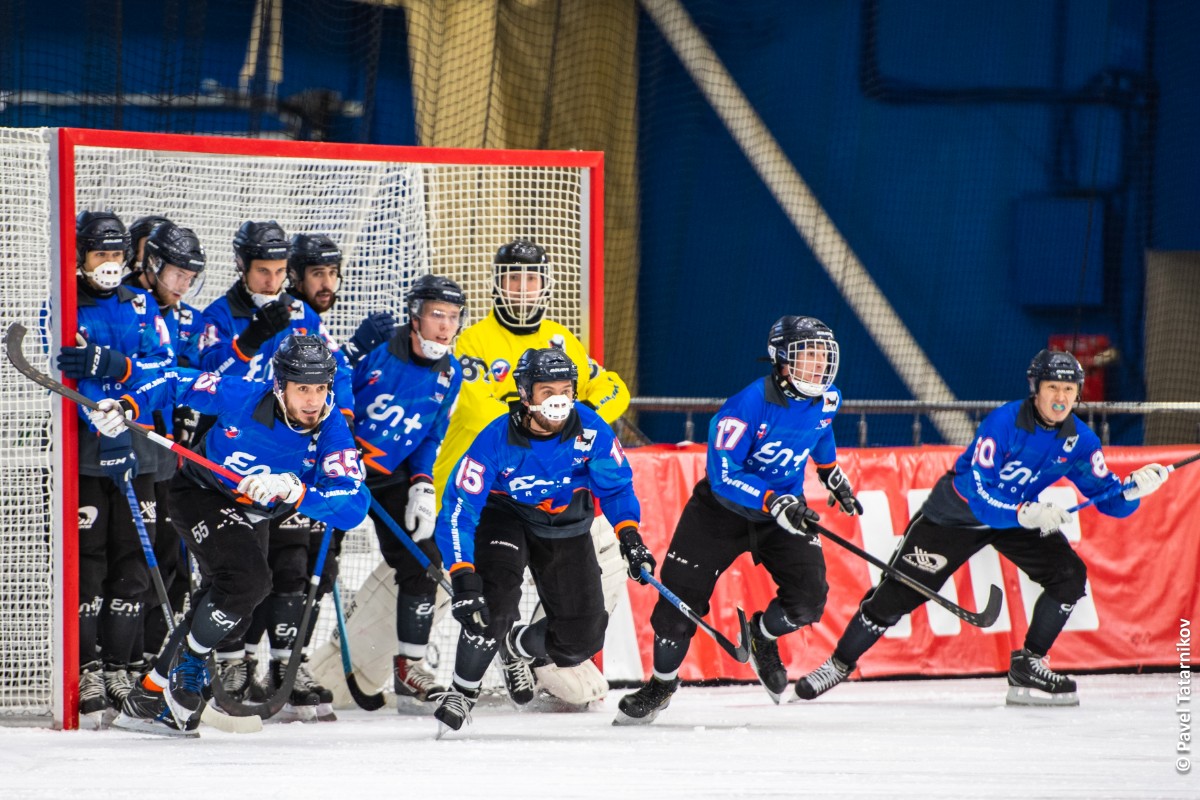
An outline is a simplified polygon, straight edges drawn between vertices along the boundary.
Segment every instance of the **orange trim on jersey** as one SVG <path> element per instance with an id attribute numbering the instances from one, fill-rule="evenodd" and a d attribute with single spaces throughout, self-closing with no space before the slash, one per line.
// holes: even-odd
<path id="1" fill-rule="evenodd" d="M 770 513 L 769 509 L 769 505 L 772 500 L 774 500 L 777 495 L 774 490 L 768 490 L 764 493 L 762 506 L 761 510 L 765 513 Z"/>
<path id="2" fill-rule="evenodd" d="M 424 478 L 426 482 L 432 483 L 433 481 L 432 476 L 423 473 L 419 473 L 412 476 L 409 483 L 417 483 L 419 479 Z"/>
<path id="3" fill-rule="evenodd" d="M 126 364 L 126 370 L 122 377 L 118 379 L 119 382 L 124 383 L 128 381 L 132 373 L 132 362 L 130 358 L 126 356 L 125 360 Z"/>
<path id="4" fill-rule="evenodd" d="M 471 572 L 475 571 L 473 563 L 469 562 L 458 562 L 451 567 L 449 571 L 452 576 L 457 572 L 468 568 Z"/>
<path id="5" fill-rule="evenodd" d="M 128 401 L 131 406 L 134 413 L 134 419 L 138 418 L 141 414 L 139 406 L 132 396 L 127 394 L 122 396 L 118 399 L 120 400 Z"/>
<path id="6" fill-rule="evenodd" d="M 838 466 L 836 460 L 827 464 L 819 464 L 814 461 L 814 466 L 820 469 L 827 469 Z"/>
<path id="7" fill-rule="evenodd" d="M 618 523 L 614 528 L 615 534 L 619 535 L 623 530 L 630 529 L 637 532 L 639 528 L 638 522 L 631 520 L 626 520 Z"/>
<path id="8" fill-rule="evenodd" d="M 249 362 L 252 357 L 249 357 L 243 354 L 238 345 L 238 337 L 234 337 L 231 343 L 235 354 L 244 362 Z"/>
<path id="9" fill-rule="evenodd" d="M 387 455 L 386 451 L 381 449 L 361 438 L 356 436 L 355 439 L 362 449 L 362 462 L 371 468 L 385 475 L 390 475 L 393 473 L 374 459 L 378 456 L 383 456 Z"/>

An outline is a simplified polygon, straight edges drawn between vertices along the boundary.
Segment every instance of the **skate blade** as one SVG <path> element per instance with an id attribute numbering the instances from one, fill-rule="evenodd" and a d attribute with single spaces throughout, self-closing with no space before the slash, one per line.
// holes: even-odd
<path id="1" fill-rule="evenodd" d="M 435 740 L 440 740 L 448 734 L 456 732 L 460 730 L 452 727 L 443 722 L 438 721 L 438 728 L 435 736 Z"/>
<path id="2" fill-rule="evenodd" d="M 395 706 L 397 713 L 403 716 L 424 716 L 432 714 L 436 709 L 436 703 L 429 701 L 422 701 L 415 697 L 404 695 L 395 695 Z"/>
<path id="3" fill-rule="evenodd" d="M 109 727 L 115 717 L 115 713 L 111 708 L 99 711 L 79 714 L 79 726 L 80 730 L 87 730 L 96 731 L 103 730 Z"/>
<path id="4" fill-rule="evenodd" d="M 1041 706 L 1048 707 L 1052 706 L 1071 707 L 1080 705 L 1077 692 L 1052 693 L 1029 687 L 1010 686 L 1006 699 L 1006 705 L 1017 706 Z"/>
<path id="5" fill-rule="evenodd" d="M 338 719 L 333 707 L 332 703 L 321 703 L 316 708 L 316 720 L 322 722 L 334 722 Z"/>
<path id="6" fill-rule="evenodd" d="M 652 723 L 655 720 L 662 709 L 660 708 L 652 711 L 643 717 L 633 717 L 626 714 L 618 708 L 617 714 L 612 723 L 615 726 L 638 725 L 644 725 Z"/>
<path id="7" fill-rule="evenodd" d="M 203 710 L 203 704 L 194 711 L 183 706 L 176 701 L 169 690 L 164 690 L 165 699 L 175 721 L 177 728 L 182 731 L 194 731 L 198 727 Z"/>
<path id="8" fill-rule="evenodd" d="M 572 703 L 564 700 L 543 690 L 525 707 L 527 711 L 541 713 L 577 713 L 591 711 L 594 704 L 597 708 L 604 698 L 586 703 Z"/>
<path id="9" fill-rule="evenodd" d="M 309 723 L 317 722 L 317 706 L 295 706 L 290 703 L 286 703 L 278 713 L 269 719 L 269 723 L 290 723 L 294 722 Z"/>
<path id="10" fill-rule="evenodd" d="M 199 732 L 195 730 L 181 730 L 172 723 L 168 722 L 128 716 L 122 712 L 112 722 L 112 728 L 128 732 L 180 739 L 199 738 Z"/>

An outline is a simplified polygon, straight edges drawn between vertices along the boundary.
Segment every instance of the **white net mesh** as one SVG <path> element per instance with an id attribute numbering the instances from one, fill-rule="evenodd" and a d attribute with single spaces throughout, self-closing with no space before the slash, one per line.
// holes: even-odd
<path id="1" fill-rule="evenodd" d="M 414 151 L 395 148 L 396 160 L 342 160 L 335 157 L 279 157 L 181 152 L 138 148 L 139 136 L 129 135 L 129 147 L 75 147 L 75 210 L 112 208 L 127 224 L 144 215 L 163 215 L 197 233 L 209 256 L 202 294 L 189 302 L 201 308 L 224 293 L 236 278 L 231 239 L 244 220 L 275 220 L 289 233 L 325 233 L 341 246 L 345 259 L 338 304 L 325 316 L 330 333 L 343 342 L 369 311 L 388 309 L 404 320 L 403 294 L 416 277 L 433 271 L 459 281 L 468 296 L 468 324 L 491 308 L 492 257 L 499 246 L 517 237 L 536 239 L 551 255 L 557 288 L 548 313 L 588 342 L 587 177 L 583 168 L 420 163 L 404 159 Z M 0 721 L 18 715 L 44 716 L 52 714 L 53 591 L 51 502 L 55 491 L 49 449 L 56 440 L 48 395 L 6 365 L 0 373 L 0 452 L 4 452 L 0 514 Z M 50 262 L 51 206 L 49 134 L 43 130 L 0 130 L 0 215 L 5 225 L 5 301 L 0 313 L 5 328 L 17 320 L 36 332 L 58 271 Z M 377 549 L 362 530 L 350 535 L 341 580 L 348 601 L 376 562 Z M 48 369 L 47 354 L 36 350 L 30 335 L 25 351 L 36 367 Z M 433 643 L 442 653 L 453 652 L 451 633 L 438 629 L 446 641 Z M 334 618 L 327 612 L 317 636 L 326 638 Z M 496 161 L 513 162 L 513 155 L 496 151 Z"/>

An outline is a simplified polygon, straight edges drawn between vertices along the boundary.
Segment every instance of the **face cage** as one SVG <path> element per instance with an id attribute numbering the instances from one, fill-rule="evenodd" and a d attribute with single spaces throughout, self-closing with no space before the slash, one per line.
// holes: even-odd
<path id="1" fill-rule="evenodd" d="M 839 347 L 836 341 L 829 339 L 805 339 L 788 342 L 785 362 L 789 367 L 791 372 L 789 379 L 794 387 L 805 396 L 814 397 L 828 390 L 832 385 L 837 374 L 839 366 Z M 806 354 L 812 351 L 823 351 L 828 355 L 824 368 L 811 366 L 807 362 Z"/>
<path id="2" fill-rule="evenodd" d="M 535 318 L 538 313 L 546 309 L 551 298 L 554 282 L 549 265 L 545 264 L 536 265 L 520 264 L 498 264 L 494 270 L 493 286 L 495 304 L 508 317 L 520 324 L 528 323 Z M 505 276 L 535 274 L 541 278 L 541 289 L 534 293 L 510 292 L 505 287 Z"/>
<path id="3" fill-rule="evenodd" d="M 181 301 L 189 301 L 198 296 L 204 284 L 206 276 L 206 270 L 195 271 L 170 263 L 159 257 L 148 255 L 144 258 L 143 270 L 150 272 L 155 276 L 156 287 L 161 278 L 161 272 L 168 266 L 173 266 L 183 271 L 192 273 L 196 275 L 187 291 L 183 293 Z"/>
<path id="4" fill-rule="evenodd" d="M 416 298 L 409 302 L 408 309 L 410 320 L 415 319 L 422 318 L 423 309 L 426 302 L 444 302 L 458 307 L 459 311 L 459 323 L 454 335 L 456 336 L 469 324 L 467 308 L 463 305 L 449 301 L 440 300 L 436 298 Z"/>

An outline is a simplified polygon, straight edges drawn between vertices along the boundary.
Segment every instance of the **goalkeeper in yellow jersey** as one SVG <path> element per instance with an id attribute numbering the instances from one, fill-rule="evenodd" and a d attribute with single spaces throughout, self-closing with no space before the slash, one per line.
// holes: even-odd
<path id="1" fill-rule="evenodd" d="M 440 502 L 448 478 L 464 453 L 487 423 L 509 412 L 508 402 L 519 398 L 512 372 L 523 352 L 531 348 L 559 347 L 575 363 L 579 375 L 576 397 L 611 424 L 629 407 L 630 395 L 622 378 L 590 359 L 583 345 L 565 326 L 544 317 L 554 288 L 553 267 L 545 249 L 530 239 L 517 239 L 498 248 L 493 265 L 493 309 L 482 319 L 469 326 L 459 337 L 454 351 L 464 371 L 461 391 L 434 467 L 434 484 Z M 590 661 L 577 667 L 564 669 L 553 666 L 536 666 L 536 677 L 541 687 L 570 706 L 582 706 L 603 696 L 608 686 Z M 625 576 L 615 536 L 599 516 L 593 527 L 593 539 L 603 572 L 607 607 L 610 614 Z"/>

